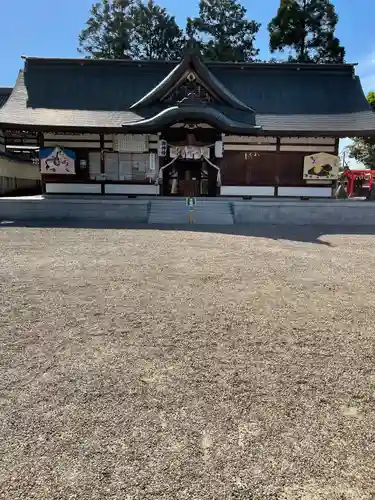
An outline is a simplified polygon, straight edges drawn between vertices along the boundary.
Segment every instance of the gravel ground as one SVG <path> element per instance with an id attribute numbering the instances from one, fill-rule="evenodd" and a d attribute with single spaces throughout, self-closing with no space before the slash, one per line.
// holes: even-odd
<path id="1" fill-rule="evenodd" d="M 326 234 L 318 228 L 239 230 L 238 234 L 152 229 L 17 228 L 4 226 L 0 231 L 0 312 L 0 499 L 74 500 L 162 500 L 375 499 L 375 429 L 374 298 L 375 236 L 371 234 Z"/>

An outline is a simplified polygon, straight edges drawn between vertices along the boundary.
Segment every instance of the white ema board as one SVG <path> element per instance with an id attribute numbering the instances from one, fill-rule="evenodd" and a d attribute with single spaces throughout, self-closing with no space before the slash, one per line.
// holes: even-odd
<path id="1" fill-rule="evenodd" d="M 338 178 L 339 174 L 339 166 L 340 164 L 339 159 L 337 156 L 326 153 L 317 153 L 305 157 L 304 161 L 304 165 L 303 178 L 306 180 L 333 180 Z"/>
<path id="2" fill-rule="evenodd" d="M 75 160 L 76 156 L 74 152 L 69 150 L 63 149 L 59 147 L 53 148 L 44 148 L 40 150 L 40 170 L 42 174 L 75 175 Z"/>

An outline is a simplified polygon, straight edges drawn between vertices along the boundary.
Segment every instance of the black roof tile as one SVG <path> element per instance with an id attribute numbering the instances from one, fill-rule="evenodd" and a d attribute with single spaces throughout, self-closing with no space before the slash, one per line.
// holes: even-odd
<path id="1" fill-rule="evenodd" d="M 155 112 L 151 107 L 129 108 L 139 101 L 169 75 L 178 63 L 171 62 L 115 61 L 78 59 L 74 60 L 26 58 L 24 71 L 20 72 L 17 82 L 9 99 L 0 111 L 0 123 L 13 126 L 77 128 L 97 129 L 120 129 L 125 122 L 129 124 L 152 117 Z M 230 63 L 208 63 L 207 67 L 215 79 L 231 94 L 256 112 L 256 125 L 262 127 L 264 133 L 286 135 L 370 135 L 375 133 L 375 117 L 365 97 L 359 79 L 354 73 L 354 65 L 341 65 Z M 241 110 L 241 122 L 252 122 L 254 116 L 246 118 L 246 111 Z M 227 109 L 223 112 L 228 116 L 239 111 Z M 237 117 L 229 117 L 238 122 Z"/>
<path id="2" fill-rule="evenodd" d="M 4 87 L 0 87 L 0 108 L 6 103 L 12 91 L 12 88 Z"/>

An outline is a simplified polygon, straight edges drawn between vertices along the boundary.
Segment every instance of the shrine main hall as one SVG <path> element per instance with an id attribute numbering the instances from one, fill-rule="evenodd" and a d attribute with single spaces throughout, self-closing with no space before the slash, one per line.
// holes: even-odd
<path id="1" fill-rule="evenodd" d="M 245 197 L 331 197 L 339 174 L 338 148 L 340 137 L 373 136 L 375 132 L 375 117 L 366 98 L 353 64 L 233 63 L 205 62 L 194 51 L 188 51 L 182 61 L 154 61 L 26 58 L 13 88 L 6 92 L 0 104 L 0 149 L 11 156 L 16 147 L 36 152 L 39 158 L 43 189 L 46 194 L 211 197 L 222 196 Z"/>

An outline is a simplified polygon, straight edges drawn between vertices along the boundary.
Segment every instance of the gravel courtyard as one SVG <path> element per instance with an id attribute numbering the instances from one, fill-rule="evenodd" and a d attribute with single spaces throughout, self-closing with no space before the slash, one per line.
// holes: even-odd
<path id="1" fill-rule="evenodd" d="M 375 233 L 357 235 L 309 228 L 238 230 L 238 234 L 142 228 L 112 229 L 4 227 L 0 225 L 0 499 L 25 500 L 256 500 L 375 499 L 375 359 L 374 354 L 375 277 Z"/>

